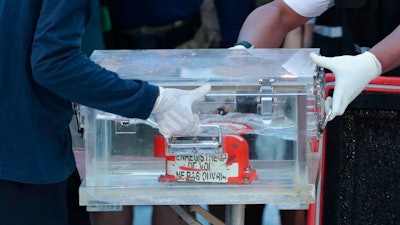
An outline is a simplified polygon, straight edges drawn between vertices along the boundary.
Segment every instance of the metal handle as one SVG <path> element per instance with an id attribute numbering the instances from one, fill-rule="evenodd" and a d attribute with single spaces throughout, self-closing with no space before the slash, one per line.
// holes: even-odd
<path id="1" fill-rule="evenodd" d="M 191 149 L 195 148 L 200 149 L 204 148 L 207 149 L 211 149 L 209 148 L 215 149 L 220 148 L 222 144 L 222 131 L 219 125 L 200 125 L 200 127 L 205 128 L 209 127 L 210 128 L 216 128 L 216 135 L 212 135 L 206 136 L 207 135 L 189 136 L 173 136 L 170 138 L 166 139 L 169 149 Z"/>

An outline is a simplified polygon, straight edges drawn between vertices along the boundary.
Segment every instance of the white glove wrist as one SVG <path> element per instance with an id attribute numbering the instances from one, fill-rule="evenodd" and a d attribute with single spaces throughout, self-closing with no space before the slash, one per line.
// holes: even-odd
<path id="1" fill-rule="evenodd" d="M 374 54 L 373 54 L 368 51 L 365 52 L 359 55 L 361 57 L 365 57 L 365 61 L 368 62 L 366 66 L 368 66 L 368 70 L 372 72 L 368 75 L 371 75 L 370 80 L 372 80 L 379 76 L 382 72 L 382 68 L 381 64 Z"/>

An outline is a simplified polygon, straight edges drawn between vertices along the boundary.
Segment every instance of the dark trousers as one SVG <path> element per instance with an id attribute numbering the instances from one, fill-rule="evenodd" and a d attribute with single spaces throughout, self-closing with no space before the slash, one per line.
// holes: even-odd
<path id="1" fill-rule="evenodd" d="M 130 30 L 126 30 L 112 29 L 111 31 L 104 33 L 104 38 L 107 49 L 172 49 L 192 39 L 202 24 L 200 12 L 198 12 L 173 24 L 180 24 L 178 25 L 168 25 L 160 27 L 146 27 L 146 29 L 139 28 Z"/>
<path id="2" fill-rule="evenodd" d="M 58 183 L 50 184 L 29 184 L 4 180 L 0 180 L 0 224 L 3 225 L 90 225 L 89 217 L 85 207 L 79 206 L 79 202 L 78 189 L 81 181 L 77 170 L 75 170 L 71 176 L 66 180 Z"/>

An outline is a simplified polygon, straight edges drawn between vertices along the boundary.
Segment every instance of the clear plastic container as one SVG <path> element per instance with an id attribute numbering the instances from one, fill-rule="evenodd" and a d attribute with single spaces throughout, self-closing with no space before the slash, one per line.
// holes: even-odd
<path id="1" fill-rule="evenodd" d="M 296 205 L 300 208 L 307 208 L 309 203 L 315 202 L 321 139 L 319 125 L 323 116 L 323 73 L 319 71 L 309 58 L 310 51 L 318 53 L 318 49 L 253 49 L 245 50 L 223 49 L 194 49 L 190 50 L 107 50 L 95 51 L 91 58 L 100 65 L 119 74 L 125 78 L 146 80 L 155 85 L 185 89 L 192 89 L 206 83 L 211 84 L 212 90 L 207 96 L 195 102 L 192 109 L 199 117 L 202 125 L 218 126 L 223 136 L 232 134 L 242 136 L 248 142 L 250 163 L 256 170 L 259 178 L 247 184 L 238 184 L 205 182 L 160 182 L 158 178 L 166 173 L 165 159 L 154 157 L 154 137 L 160 135 L 153 121 L 123 117 L 83 106 L 80 106 L 82 125 L 85 131 L 86 165 L 86 177 L 80 189 L 80 204 L 88 206 L 94 211 L 126 205 L 254 204 L 275 204 L 283 208 Z M 203 136 L 215 135 L 215 131 L 204 129 Z"/>

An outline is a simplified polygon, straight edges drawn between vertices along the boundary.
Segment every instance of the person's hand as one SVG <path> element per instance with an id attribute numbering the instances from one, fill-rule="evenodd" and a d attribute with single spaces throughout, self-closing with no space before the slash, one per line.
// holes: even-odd
<path id="1" fill-rule="evenodd" d="M 328 119 L 329 121 L 338 116 L 342 115 L 347 107 L 363 90 L 368 84 L 371 81 L 381 74 L 381 65 L 378 59 L 371 53 L 367 51 L 361 54 L 354 56 L 349 55 L 333 57 L 327 57 L 319 56 L 314 53 L 309 54 L 311 58 L 318 66 L 328 69 L 332 71 L 335 77 L 335 87 L 332 100 L 329 96 L 326 101 L 326 112 L 331 111 Z"/>
<path id="2" fill-rule="evenodd" d="M 245 46 L 241 45 L 237 45 L 233 46 L 228 48 L 229 49 L 247 49 Z"/>
<path id="3" fill-rule="evenodd" d="M 211 87 L 209 83 L 193 90 L 184 90 L 159 87 L 159 96 L 156 101 L 155 105 L 151 114 L 157 122 L 159 131 L 164 137 L 168 138 L 174 135 L 198 135 L 201 131 L 198 119 L 193 115 L 191 107 L 193 102 L 204 96 L 210 91 Z"/>
<path id="4" fill-rule="evenodd" d="M 227 49 L 250 49 L 255 48 L 252 44 L 246 41 L 241 41 L 239 42 L 238 42 L 233 46 Z"/>

